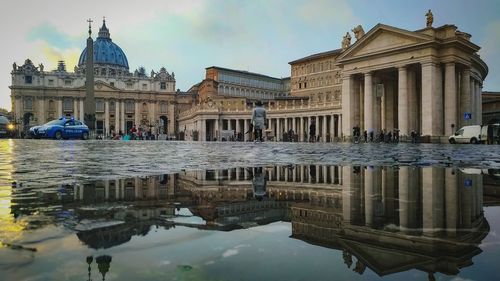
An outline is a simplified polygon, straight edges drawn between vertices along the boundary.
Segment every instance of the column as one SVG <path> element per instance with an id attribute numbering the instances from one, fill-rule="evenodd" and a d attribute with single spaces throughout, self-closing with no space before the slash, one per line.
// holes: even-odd
<path id="1" fill-rule="evenodd" d="M 232 130 L 232 126 L 231 119 L 226 120 L 228 121 L 228 130 Z"/>
<path id="2" fill-rule="evenodd" d="M 314 116 L 315 120 L 316 128 L 316 137 L 315 135 L 316 139 L 317 139 L 317 138 L 320 133 L 320 129 L 319 118 L 318 116 Z"/>
<path id="3" fill-rule="evenodd" d="M 334 140 L 335 135 L 336 137 L 335 130 L 335 115 L 330 115 L 330 142 L 333 142 Z"/>
<path id="4" fill-rule="evenodd" d="M 75 98 L 73 98 L 73 117 L 76 118 L 78 117 L 78 100 Z"/>
<path id="5" fill-rule="evenodd" d="M 351 136 L 351 129 L 353 126 L 352 122 L 354 119 L 354 112 L 353 108 L 354 102 L 354 76 L 350 75 L 343 78 L 342 83 L 342 116 L 343 114 L 342 123 L 342 130 L 343 136 Z"/>
<path id="6" fill-rule="evenodd" d="M 220 140 L 220 131 L 219 116 L 217 116 L 217 118 L 215 120 L 215 136 L 219 142 Z M 245 136 L 248 137 L 248 135 Z"/>
<path id="7" fill-rule="evenodd" d="M 45 99 L 42 97 L 39 101 L 39 113 L 40 111 L 38 123 L 41 124 L 45 124 L 46 122 L 46 118 L 45 103 Z M 74 116 L 76 117 L 76 113 Z M 76 100 L 75 101 L 76 103 Z"/>
<path id="8" fill-rule="evenodd" d="M 408 125 L 408 98 L 407 85 L 408 87 L 407 78 L 407 70 L 405 66 L 398 68 L 398 127 L 400 136 L 409 136 Z"/>
<path id="9" fill-rule="evenodd" d="M 417 94 L 417 90 L 416 71 L 409 69 L 407 75 L 407 80 L 408 84 L 407 93 L 408 98 L 407 100 L 408 116 L 407 114 L 408 120 L 407 127 L 409 133 L 411 130 L 420 131 L 418 112 L 419 107 Z"/>
<path id="10" fill-rule="evenodd" d="M 457 110 L 458 106 L 457 101 L 456 78 L 455 69 L 455 63 L 446 63 L 445 68 L 445 87 L 444 108 L 445 112 L 444 114 L 445 118 L 444 131 L 445 135 L 449 134 L 452 135 L 457 128 L 458 125 L 457 120 Z"/>
<path id="11" fill-rule="evenodd" d="M 296 133 L 297 135 L 296 121 L 296 117 L 293 117 L 292 120 L 292 129 L 295 135 Z"/>
<path id="12" fill-rule="evenodd" d="M 242 120 L 244 121 L 244 132 L 243 137 L 245 142 L 249 140 L 249 135 L 250 137 L 251 132 L 247 133 L 245 132 L 248 132 L 249 128 L 249 124 L 247 123 L 249 123 L 247 119 Z"/>
<path id="13" fill-rule="evenodd" d="M 62 98 L 58 98 L 57 101 L 57 118 L 58 118 L 62 117 L 63 113 L 62 100 Z"/>
<path id="14" fill-rule="evenodd" d="M 327 126 L 327 117 L 328 116 L 324 115 L 322 117 L 323 120 L 322 125 L 322 136 L 321 140 L 322 142 L 326 142 Z"/>
<path id="15" fill-rule="evenodd" d="M 279 141 L 280 139 L 280 121 L 279 123 L 280 119 L 278 118 L 276 118 L 276 141 Z"/>
<path id="16" fill-rule="evenodd" d="M 115 103 L 115 133 L 117 134 L 121 131 L 120 126 L 120 101 L 116 100 Z"/>
<path id="17" fill-rule="evenodd" d="M 471 120 L 464 120 L 464 113 L 469 113 L 471 112 L 470 103 L 470 86 L 469 88 L 470 80 L 470 68 L 466 68 L 461 71 L 461 78 L 460 105 L 460 115 L 459 113 L 460 126 L 456 127 L 459 128 L 466 125 L 471 125 Z"/>
<path id="18" fill-rule="evenodd" d="M 238 134 L 241 130 L 240 119 L 236 119 L 236 126 L 235 139 L 237 138 Z M 264 132 L 263 133 L 264 135 Z"/>
<path id="19" fill-rule="evenodd" d="M 365 127 L 367 130 L 369 132 L 374 130 L 374 113 L 373 115 L 374 101 L 373 89 L 372 74 L 370 73 L 365 73 L 364 90 L 365 93 L 364 98 L 364 111 L 365 123 Z"/>
<path id="20" fill-rule="evenodd" d="M 136 126 L 138 128 L 140 124 L 140 105 L 139 101 L 135 101 L 135 112 L 134 116 L 135 118 L 134 123 Z"/>
<path id="21" fill-rule="evenodd" d="M 441 80 L 441 70 L 434 62 L 426 62 L 422 64 L 422 114 L 421 112 L 422 120 L 422 135 L 439 136 L 443 136 L 443 116 L 442 118 L 443 105 Z"/>
<path id="22" fill-rule="evenodd" d="M 105 138 L 106 137 L 109 135 L 109 124 L 110 120 L 109 113 L 109 102 L 107 99 L 105 102 L 105 111 L 104 117 L 105 119 L 104 130 L 103 134 Z"/>
<path id="23" fill-rule="evenodd" d="M 120 103 L 121 108 L 120 113 L 121 113 L 120 122 L 121 122 L 120 129 L 124 134 L 127 133 L 125 129 L 125 101 L 121 101 Z"/>
<path id="24" fill-rule="evenodd" d="M 482 117 L 482 86 L 479 80 L 476 84 L 476 89 L 477 105 L 476 114 L 477 118 L 476 120 L 476 124 L 483 124 Z"/>
<path id="25" fill-rule="evenodd" d="M 79 104 L 80 109 L 79 113 L 80 115 L 79 114 L 80 118 L 79 116 L 80 121 L 82 121 L 83 123 L 84 119 L 84 103 L 83 99 L 80 99 Z"/>

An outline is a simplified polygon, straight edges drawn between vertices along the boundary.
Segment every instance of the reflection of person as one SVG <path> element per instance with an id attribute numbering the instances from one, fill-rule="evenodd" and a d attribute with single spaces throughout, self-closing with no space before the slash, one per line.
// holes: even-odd
<path id="1" fill-rule="evenodd" d="M 256 101 L 256 106 L 253 111 L 252 116 L 252 122 L 255 132 L 255 141 L 258 141 L 263 142 L 263 136 L 262 132 L 265 128 L 266 116 L 266 111 L 261 101 Z"/>
<path id="2" fill-rule="evenodd" d="M 252 183 L 253 187 L 253 193 L 255 198 L 260 201 L 263 199 L 266 194 L 266 187 L 267 181 L 265 177 L 265 172 L 264 172 L 262 167 L 258 167 L 254 169 L 254 174 Z"/>

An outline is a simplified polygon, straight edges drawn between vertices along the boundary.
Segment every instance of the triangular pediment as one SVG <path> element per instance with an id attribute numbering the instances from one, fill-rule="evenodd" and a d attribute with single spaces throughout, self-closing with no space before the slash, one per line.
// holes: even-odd
<path id="1" fill-rule="evenodd" d="M 95 85 L 94 89 L 97 91 L 115 91 L 120 90 L 104 82 L 100 81 L 97 81 L 93 84 Z"/>
<path id="2" fill-rule="evenodd" d="M 383 248 L 368 244 L 353 242 L 347 242 L 345 246 L 369 267 L 380 276 L 408 270 L 419 266 L 425 264 L 434 262 L 431 258 L 426 259 L 425 257 L 409 252 L 395 251 L 397 250 Z"/>
<path id="3" fill-rule="evenodd" d="M 339 56 L 338 61 L 347 60 L 358 57 L 362 57 L 385 52 L 396 51 L 400 49 L 427 43 L 433 41 L 434 38 L 427 35 L 409 31 L 381 24 L 378 24 L 362 37 L 347 49 Z"/>

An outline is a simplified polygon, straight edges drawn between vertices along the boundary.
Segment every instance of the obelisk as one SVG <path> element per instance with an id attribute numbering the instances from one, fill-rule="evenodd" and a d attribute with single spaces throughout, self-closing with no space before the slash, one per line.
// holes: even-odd
<path id="1" fill-rule="evenodd" d="M 89 36 L 87 40 L 86 55 L 86 71 L 85 69 L 86 77 L 86 92 L 84 110 L 84 122 L 89 128 L 91 137 L 95 132 L 96 125 L 95 122 L 95 115 L 96 107 L 94 93 L 94 73 L 93 50 L 93 40 L 91 36 L 91 26 L 92 20 L 90 19 L 88 20 L 89 26 Z"/>

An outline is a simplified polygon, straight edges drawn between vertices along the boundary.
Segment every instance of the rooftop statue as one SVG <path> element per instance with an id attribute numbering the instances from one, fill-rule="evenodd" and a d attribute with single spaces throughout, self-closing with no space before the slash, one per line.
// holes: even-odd
<path id="1" fill-rule="evenodd" d="M 342 45 L 342 49 L 346 49 L 350 46 L 351 42 L 351 37 L 348 31 L 344 37 L 343 36 Z"/>
<path id="2" fill-rule="evenodd" d="M 429 9 L 427 13 L 425 14 L 426 18 L 426 26 L 428 27 L 432 27 L 433 21 L 433 15 L 430 9 Z"/>
<path id="3" fill-rule="evenodd" d="M 42 72 L 43 72 L 44 68 L 44 66 L 41 62 L 39 65 L 39 71 Z"/>
<path id="4" fill-rule="evenodd" d="M 356 26 L 353 30 L 352 28 L 352 32 L 354 33 L 356 39 L 359 40 L 363 35 L 364 37 L 365 32 L 361 25 Z"/>
<path id="5" fill-rule="evenodd" d="M 17 71 L 17 65 L 14 61 L 13 66 L 13 70 L 16 71 Z"/>

